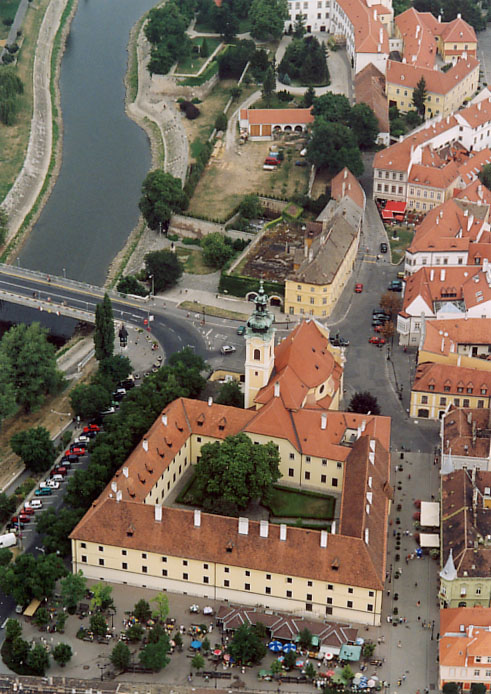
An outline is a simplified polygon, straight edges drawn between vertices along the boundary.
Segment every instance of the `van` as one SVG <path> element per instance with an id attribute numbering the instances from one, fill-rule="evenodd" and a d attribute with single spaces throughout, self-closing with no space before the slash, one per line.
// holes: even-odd
<path id="1" fill-rule="evenodd" d="M 59 474 L 59 472 L 56 472 L 51 478 L 52 481 L 60 483 L 64 481 L 64 476 L 63 474 Z"/>
<path id="2" fill-rule="evenodd" d="M 38 496 L 47 496 L 52 495 L 52 489 L 48 487 L 41 487 L 35 491 L 35 495 Z"/>
<path id="3" fill-rule="evenodd" d="M 33 499 L 29 502 L 29 506 L 34 509 L 41 509 L 43 505 L 42 501 L 38 499 Z"/>
<path id="4" fill-rule="evenodd" d="M 264 162 L 265 165 L 269 165 L 276 166 L 280 164 L 280 160 L 274 157 L 266 157 L 265 161 Z"/>

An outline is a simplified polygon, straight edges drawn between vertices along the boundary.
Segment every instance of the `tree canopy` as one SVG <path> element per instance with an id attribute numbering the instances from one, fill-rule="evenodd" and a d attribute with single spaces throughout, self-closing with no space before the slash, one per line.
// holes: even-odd
<path id="1" fill-rule="evenodd" d="M 217 58 L 220 79 L 233 78 L 239 78 L 247 62 L 251 60 L 256 50 L 254 41 L 243 39 L 232 45 L 229 45 L 226 50 L 220 53 Z"/>
<path id="2" fill-rule="evenodd" d="M 252 0 L 249 15 L 251 23 L 251 37 L 261 40 L 270 38 L 279 39 L 283 33 L 284 27 L 284 23 L 289 17 L 287 0 Z"/>
<path id="3" fill-rule="evenodd" d="M 491 164 L 485 164 L 482 168 L 478 175 L 478 177 L 482 184 L 491 190 Z"/>
<path id="4" fill-rule="evenodd" d="M 150 60 L 147 67 L 151 74 L 166 74 L 175 62 L 191 54 L 191 40 L 185 31 L 193 16 L 195 4 L 194 0 L 170 0 L 163 5 L 150 10 L 148 19 L 145 26 L 145 36 L 152 45 Z"/>
<path id="5" fill-rule="evenodd" d="M 81 520 L 83 513 L 78 509 L 74 509 L 63 507 L 56 510 L 53 507 L 48 509 L 37 516 L 36 528 L 39 533 L 44 534 L 43 543 L 47 552 L 59 552 L 61 556 L 65 557 L 70 555 L 71 547 L 71 543 L 67 535 L 67 528 L 72 528 Z"/>
<path id="6" fill-rule="evenodd" d="M 234 253 L 233 246 L 231 240 L 223 234 L 219 232 L 212 232 L 204 237 L 201 242 L 201 246 L 203 250 L 203 258 L 206 264 L 212 267 L 220 268 L 231 258 Z"/>
<path id="7" fill-rule="evenodd" d="M 183 267 L 176 254 L 167 249 L 163 249 L 146 254 L 144 259 L 146 271 L 148 276 L 153 276 L 154 292 L 158 293 L 174 285 L 181 276 L 183 271 Z"/>
<path id="8" fill-rule="evenodd" d="M 184 209 L 187 204 L 187 198 L 182 189 L 182 184 L 181 180 L 160 169 L 156 169 L 148 173 L 142 184 L 142 195 L 139 202 L 139 208 L 149 228 L 153 230 L 163 230 L 170 220 L 173 213 Z M 166 4 L 163 9 L 168 6 Z"/>
<path id="9" fill-rule="evenodd" d="M 358 392 L 353 395 L 349 404 L 348 411 L 364 414 L 369 414 L 376 415 L 380 414 L 380 408 L 378 404 L 377 398 L 367 391 Z"/>
<path id="10" fill-rule="evenodd" d="M 18 97 L 23 94 L 24 88 L 23 82 L 18 76 L 12 67 L 0 66 L 0 122 L 5 125 L 10 126 L 15 124 L 18 107 Z"/>
<path id="11" fill-rule="evenodd" d="M 304 85 L 322 85 L 329 84 L 330 80 L 326 57 L 327 56 L 325 47 L 313 36 L 309 36 L 304 38 L 296 38 L 288 44 L 284 55 L 278 67 L 278 74 L 281 82 L 286 74 L 290 80 L 298 80 Z"/>
<path id="12" fill-rule="evenodd" d="M 161 637 L 157 643 L 149 643 L 139 652 L 139 658 L 142 665 L 155 671 L 159 671 L 163 668 L 170 662 L 170 658 L 167 655 L 170 649 L 170 643 L 168 635 L 165 632 Z"/>
<path id="13" fill-rule="evenodd" d="M 359 147 L 371 147 L 377 139 L 379 128 L 378 121 L 372 109 L 365 103 L 356 103 L 351 109 L 349 124 L 356 139 Z"/>
<path id="14" fill-rule="evenodd" d="M 267 649 L 263 641 L 259 636 L 253 626 L 243 624 L 236 630 L 233 638 L 228 646 L 228 650 L 236 662 L 246 664 L 250 663 L 257 664 L 263 659 L 266 654 Z"/>
<path id="15" fill-rule="evenodd" d="M 244 395 L 238 382 L 236 381 L 230 381 L 222 384 L 214 401 L 219 404 L 237 407 L 244 407 Z"/>
<path id="16" fill-rule="evenodd" d="M 4 593 L 13 597 L 17 604 L 26 605 L 34 598 L 41 599 L 52 596 L 57 580 L 66 575 L 67 571 L 61 558 L 53 554 L 46 554 L 36 557 L 31 554 L 22 554 L 17 557 L 15 561 L 7 566 L 0 566 L 0 587 Z"/>
<path id="17" fill-rule="evenodd" d="M 339 123 L 326 122 L 323 117 L 315 119 L 310 140 L 307 149 L 307 159 L 314 165 L 327 168 L 332 174 L 336 174 L 346 166 L 356 176 L 360 176 L 364 169 L 359 149 L 353 132 L 346 126 Z"/>
<path id="18" fill-rule="evenodd" d="M 100 361 L 113 356 L 115 334 L 113 313 L 111 301 L 107 293 L 105 293 L 102 302 L 98 303 L 96 307 L 94 340 L 96 360 Z"/>
<path id="19" fill-rule="evenodd" d="M 425 117 L 426 101 L 428 94 L 426 87 L 426 81 L 423 75 L 418 82 L 416 87 L 413 91 L 412 98 L 412 102 L 416 109 L 419 115 L 423 118 Z"/>
<path id="20" fill-rule="evenodd" d="M 55 449 L 49 432 L 42 426 L 36 427 L 18 432 L 11 437 L 10 444 L 12 449 L 23 461 L 26 466 L 34 472 L 43 472 L 48 469 L 54 462 L 56 455 Z"/>
<path id="21" fill-rule="evenodd" d="M 5 333 L 0 343 L 0 419 L 13 413 L 12 388 L 15 395 L 15 402 L 27 412 L 34 410 L 41 406 L 46 395 L 54 392 L 59 389 L 64 381 L 63 375 L 57 369 L 54 346 L 48 342 L 48 331 L 41 327 L 39 323 L 33 323 L 29 325 L 21 324 L 12 327 L 9 331 Z"/>
<path id="22" fill-rule="evenodd" d="M 256 445 L 245 434 L 241 433 L 234 436 L 229 436 L 222 442 L 208 443 L 202 446 L 200 459 L 196 466 L 196 481 L 194 487 L 195 498 L 201 503 L 206 510 L 233 514 L 246 507 L 252 499 L 267 499 L 273 483 L 280 478 L 279 464 L 280 458 L 277 446 L 272 442 Z"/>
<path id="23" fill-rule="evenodd" d="M 113 665 L 117 668 L 122 671 L 126 670 L 130 664 L 131 660 L 131 652 L 127 644 L 121 641 L 119 641 L 112 651 L 110 655 L 110 660 Z"/>
<path id="24" fill-rule="evenodd" d="M 70 613 L 74 612 L 77 606 L 78 602 L 84 598 L 87 588 L 86 579 L 81 570 L 76 573 L 69 573 L 60 581 L 62 603 Z"/>

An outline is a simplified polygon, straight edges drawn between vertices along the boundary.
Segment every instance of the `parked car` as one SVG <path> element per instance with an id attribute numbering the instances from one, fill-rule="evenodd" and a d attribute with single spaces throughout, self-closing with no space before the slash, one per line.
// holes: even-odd
<path id="1" fill-rule="evenodd" d="M 392 280 L 389 285 L 388 288 L 389 291 L 395 291 L 399 292 L 402 291 L 402 281 L 398 279 L 394 280 Z"/>
<path id="2" fill-rule="evenodd" d="M 35 510 L 31 506 L 25 505 L 23 509 L 22 508 L 20 516 L 24 515 L 28 515 L 30 516 L 35 514 Z"/>
<path id="3" fill-rule="evenodd" d="M 330 337 L 329 339 L 330 343 L 334 346 L 343 347 L 349 346 L 349 340 L 340 336 L 335 336 L 337 337 Z"/>
<path id="4" fill-rule="evenodd" d="M 372 320 L 381 319 L 386 320 L 390 320 L 391 316 L 383 311 L 381 310 L 374 310 L 372 313 Z"/>
<path id="5" fill-rule="evenodd" d="M 106 411 L 101 412 L 101 416 L 106 416 L 112 414 L 116 412 L 116 408 L 113 406 L 110 407 L 105 410 Z"/>
<path id="6" fill-rule="evenodd" d="M 239 326 L 236 331 L 236 334 L 239 335 L 244 335 L 246 330 L 246 327 L 244 326 Z"/>
<path id="7" fill-rule="evenodd" d="M 363 284 L 361 283 L 356 283 L 354 289 L 355 293 L 362 293 L 363 291 Z"/>
<path id="8" fill-rule="evenodd" d="M 86 455 L 86 451 L 87 452 L 85 447 L 83 448 L 78 446 L 74 446 L 76 447 L 72 448 L 67 452 L 65 452 L 65 455 L 69 454 L 73 454 L 78 456 L 82 456 Z"/>
<path id="9" fill-rule="evenodd" d="M 64 464 L 65 465 L 70 465 L 79 461 L 79 456 L 75 454 L 71 453 L 67 454 L 66 454 L 62 457 L 60 462 Z"/>
<path id="10" fill-rule="evenodd" d="M 386 341 L 384 337 L 377 335 L 369 338 L 368 342 L 372 344 L 379 345 L 384 345 Z"/>
<path id="11" fill-rule="evenodd" d="M 91 431 L 93 431 L 97 433 L 100 432 L 100 426 L 94 423 L 90 423 L 89 425 L 83 428 L 83 432 L 85 433 Z"/>
<path id="12" fill-rule="evenodd" d="M 308 166 L 308 162 L 305 160 L 296 160 L 295 162 L 295 166 L 304 167 Z"/>
<path id="13" fill-rule="evenodd" d="M 45 482 L 46 486 L 49 488 L 57 490 L 60 488 L 60 483 L 57 481 L 52 480 L 54 479 L 47 479 Z"/>
<path id="14" fill-rule="evenodd" d="M 19 522 L 24 523 L 29 523 L 31 519 L 29 515 L 25 514 L 19 514 L 19 516 L 14 516 L 11 518 L 11 522 L 15 524 L 18 524 Z"/>
<path id="15" fill-rule="evenodd" d="M 275 157 L 266 157 L 264 161 L 264 165 L 277 166 L 281 163 L 279 159 Z"/>
<path id="16" fill-rule="evenodd" d="M 30 508 L 31 506 L 34 510 L 42 508 L 43 504 L 41 500 L 37 499 L 31 499 L 30 503 L 29 501 Z"/>
<path id="17" fill-rule="evenodd" d="M 221 354 L 223 355 L 227 354 L 234 353 L 236 350 L 235 346 L 229 345 L 223 345 L 220 350 Z"/>
<path id="18" fill-rule="evenodd" d="M 43 487 L 39 486 L 41 487 L 35 491 L 35 495 L 38 496 L 47 496 L 52 495 L 52 489 L 48 487 Z"/>
<path id="19" fill-rule="evenodd" d="M 58 465 L 50 472 L 50 476 L 53 477 L 58 474 L 59 475 L 66 476 L 68 473 L 68 468 L 64 466 Z"/>
<path id="20" fill-rule="evenodd" d="M 81 435 L 76 438 L 75 437 L 74 443 L 77 444 L 87 444 L 90 442 L 90 438 L 86 435 Z"/>
<path id="21" fill-rule="evenodd" d="M 383 253 L 387 253 L 388 249 L 388 247 L 387 243 L 383 242 L 381 243 L 380 244 L 380 252 Z"/>

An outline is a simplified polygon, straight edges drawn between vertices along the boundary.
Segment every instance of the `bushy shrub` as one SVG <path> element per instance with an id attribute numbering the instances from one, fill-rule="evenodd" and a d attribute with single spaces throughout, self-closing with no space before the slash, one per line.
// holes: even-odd
<path id="1" fill-rule="evenodd" d="M 185 113 L 186 118 L 190 120 L 196 119 L 200 115 L 200 111 L 197 106 L 190 101 L 182 101 L 180 104 L 180 110 Z"/>

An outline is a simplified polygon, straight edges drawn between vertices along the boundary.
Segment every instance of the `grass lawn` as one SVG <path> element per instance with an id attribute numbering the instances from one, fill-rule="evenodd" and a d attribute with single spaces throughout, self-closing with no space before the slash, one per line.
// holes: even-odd
<path id="1" fill-rule="evenodd" d="M 203 308 L 205 311 L 205 315 L 224 318 L 228 318 L 236 320 L 245 321 L 250 317 L 250 314 L 245 314 L 220 308 L 215 306 L 204 305 L 197 302 L 189 301 L 184 301 L 178 305 L 178 308 L 195 313 L 203 313 Z"/>
<path id="2" fill-rule="evenodd" d="M 271 501 L 268 507 L 273 515 L 279 517 L 305 518 L 327 520 L 332 520 L 334 516 L 335 506 L 335 500 L 332 496 L 296 491 L 278 487 L 274 487 L 272 494 Z"/>
<path id="3" fill-rule="evenodd" d="M 266 103 L 266 100 L 261 98 L 260 100 L 254 102 L 251 108 L 264 109 L 281 109 L 296 108 L 300 106 L 301 104 L 302 97 L 300 96 L 291 100 L 287 102 L 282 100 L 278 98 L 277 94 L 273 94 L 271 98 Z M 288 89 L 286 85 L 284 89 Z"/>
<path id="4" fill-rule="evenodd" d="M 410 244 L 414 236 L 414 232 L 405 227 L 389 227 L 388 232 L 392 255 L 392 262 L 395 263 L 399 262 L 404 255 L 405 251 Z M 397 236 L 397 239 L 393 239 L 392 237 L 395 232 Z"/>
<path id="5" fill-rule="evenodd" d="M 9 20 L 13 20 L 15 16 L 20 0 L 2 0 L 0 3 L 0 40 L 5 40 L 8 35 L 10 27 L 3 23 L 3 19 Z"/>
<path id="6" fill-rule="evenodd" d="M 185 273 L 201 275 L 208 274 L 215 272 L 215 269 L 205 264 L 203 260 L 203 255 L 201 250 L 188 248 L 178 247 L 177 250 L 178 259 L 183 263 Z"/>
<path id="7" fill-rule="evenodd" d="M 212 54 L 217 47 L 221 42 L 221 38 L 206 37 L 206 41 L 208 45 L 208 58 L 202 58 L 200 56 L 193 53 L 178 63 L 176 70 L 176 74 L 197 74 L 204 64 Z M 192 41 L 193 46 L 201 46 L 204 40 L 204 37 L 194 37 Z"/>

